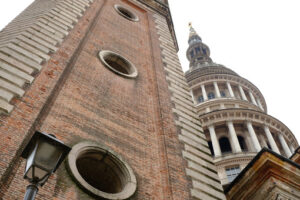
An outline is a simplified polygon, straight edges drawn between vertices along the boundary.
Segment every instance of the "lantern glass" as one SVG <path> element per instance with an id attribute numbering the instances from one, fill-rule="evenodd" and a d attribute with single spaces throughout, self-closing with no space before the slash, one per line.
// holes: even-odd
<path id="1" fill-rule="evenodd" d="M 62 154 L 62 152 L 61 148 L 60 148 L 55 145 L 51 143 L 46 143 L 48 142 L 44 140 L 40 140 L 38 144 L 38 149 L 37 147 L 36 155 L 34 160 L 36 167 L 45 170 L 50 173 L 54 170 Z"/>
<path id="2" fill-rule="evenodd" d="M 25 175 L 30 179 L 34 178 L 33 177 L 33 173 L 32 175 L 33 172 L 32 167 L 34 163 L 34 158 L 36 150 L 37 144 L 34 149 L 32 151 L 27 159 L 25 173 L 26 173 Z"/>
<path id="3" fill-rule="evenodd" d="M 40 184 L 42 180 L 43 181 L 49 177 L 45 177 L 48 175 L 50 175 L 50 173 L 46 171 L 35 166 L 34 169 L 33 173 L 34 177 L 34 181 L 35 179 L 38 180 L 39 180 Z"/>

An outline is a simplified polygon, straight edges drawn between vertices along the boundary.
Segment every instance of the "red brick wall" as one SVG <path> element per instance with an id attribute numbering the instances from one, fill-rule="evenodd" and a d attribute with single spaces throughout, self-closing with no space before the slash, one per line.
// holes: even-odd
<path id="1" fill-rule="evenodd" d="M 190 184 L 185 175 L 184 168 L 185 164 L 180 153 L 182 147 L 177 138 L 177 130 L 174 124 L 174 117 L 171 111 L 171 105 L 169 92 L 162 65 L 158 38 L 153 20 L 151 11 L 139 7 L 125 1 L 109 0 L 97 0 L 92 5 L 67 38 L 58 51 L 54 54 L 38 76 L 23 98 L 14 100 L 15 109 L 10 116 L 1 116 L 0 137 L 4 141 L 0 143 L 1 158 L 0 162 L 1 190 L 1 196 L 5 199 L 22 199 L 24 194 L 27 183 L 23 179 L 24 161 L 18 157 L 24 146 L 35 130 L 54 134 L 68 145 L 72 145 L 85 140 L 94 141 L 109 147 L 123 157 L 134 170 L 138 183 L 138 189 L 133 199 L 189 199 L 188 185 Z M 67 172 L 64 163 L 55 175 L 51 177 L 44 187 L 40 189 L 37 199 L 87 199 L 92 198 L 78 187 Z M 105 67 L 98 59 L 98 53 L 101 49 L 115 51 L 128 59 L 137 67 L 139 74 L 136 79 L 127 79 L 117 75 Z M 122 17 L 114 10 L 113 6 L 116 2 L 131 7 L 140 18 L 140 22 L 132 22 Z"/>

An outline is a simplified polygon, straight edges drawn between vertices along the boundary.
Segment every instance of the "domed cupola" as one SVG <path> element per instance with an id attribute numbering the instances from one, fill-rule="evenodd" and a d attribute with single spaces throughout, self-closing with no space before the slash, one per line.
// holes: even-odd
<path id="1" fill-rule="evenodd" d="M 213 156 L 213 161 L 217 167 L 219 177 L 223 186 L 231 182 L 263 147 L 271 149 L 275 152 L 289 158 L 298 146 L 299 146 L 295 137 L 288 127 L 277 119 L 267 114 L 267 106 L 264 97 L 258 88 L 248 80 L 239 75 L 232 70 L 220 64 L 214 63 L 210 57 L 210 52 L 208 46 L 203 43 L 201 39 L 190 24 L 189 42 L 189 46 L 187 50 L 187 57 L 190 62 L 190 69 L 184 73 L 190 89 L 194 105 L 200 121 L 210 149 Z"/>
<path id="2" fill-rule="evenodd" d="M 210 57 L 210 52 L 209 48 L 206 44 L 202 43 L 202 39 L 201 38 L 196 32 L 190 22 L 189 27 L 190 25 L 190 31 L 188 43 L 189 43 L 189 47 L 186 53 L 187 58 L 190 62 L 190 68 L 201 67 L 203 64 L 203 66 L 207 66 L 207 64 L 212 63 L 212 59 Z"/>

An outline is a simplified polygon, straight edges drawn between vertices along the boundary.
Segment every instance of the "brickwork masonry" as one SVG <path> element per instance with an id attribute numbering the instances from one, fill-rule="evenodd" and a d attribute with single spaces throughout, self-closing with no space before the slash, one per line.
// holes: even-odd
<path id="1" fill-rule="evenodd" d="M 61 0 L 49 1 L 37 0 L 32 4 L 0 32 L 0 114 L 9 114 L 13 110 L 12 99 L 16 97 L 19 98 L 23 96 L 25 92 L 25 88 L 33 82 L 35 76 L 42 68 L 44 62 L 50 59 L 49 54 L 56 52 L 59 46 L 64 40 L 76 23 L 93 1 L 94 0 Z"/>

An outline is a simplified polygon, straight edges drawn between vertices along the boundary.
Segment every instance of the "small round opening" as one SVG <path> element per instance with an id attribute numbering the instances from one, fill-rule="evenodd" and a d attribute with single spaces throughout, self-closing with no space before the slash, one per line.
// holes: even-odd
<path id="1" fill-rule="evenodd" d="M 108 156 L 102 152 L 86 152 L 80 155 L 76 161 L 76 165 L 79 172 L 86 182 L 97 189 L 107 193 L 116 193 L 121 192 L 124 187 L 126 180 L 121 180 L 122 174 L 116 163 L 112 159 L 110 156 Z"/>
<path id="2" fill-rule="evenodd" d="M 137 15 L 136 15 L 132 12 L 126 8 L 120 5 L 116 5 L 114 6 L 116 10 L 119 14 L 127 19 L 131 20 L 132 21 L 138 21 L 139 19 Z"/>
<path id="3" fill-rule="evenodd" d="M 68 156 L 68 167 L 72 175 L 75 179 L 77 183 L 92 194 L 105 199 L 116 200 L 127 199 L 134 194 L 136 189 L 137 185 L 136 179 L 132 169 L 130 167 L 120 156 L 111 150 L 107 148 L 91 142 L 82 142 L 74 146 Z"/>
<path id="4" fill-rule="evenodd" d="M 134 65 L 126 59 L 118 54 L 110 51 L 100 51 L 99 53 L 99 57 L 103 64 L 111 70 L 116 73 L 125 77 L 132 78 L 133 78 L 137 76 L 137 71 Z"/>

